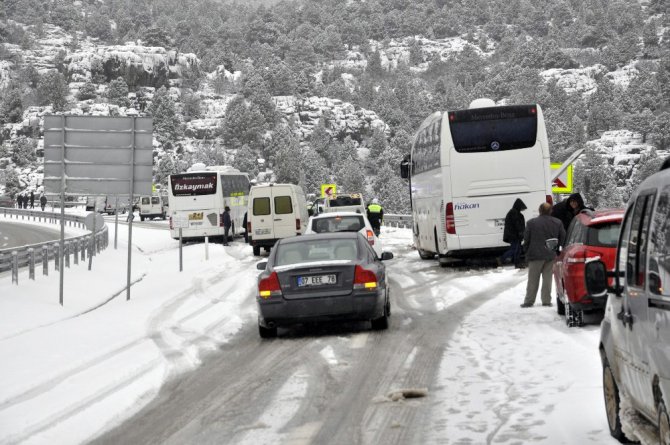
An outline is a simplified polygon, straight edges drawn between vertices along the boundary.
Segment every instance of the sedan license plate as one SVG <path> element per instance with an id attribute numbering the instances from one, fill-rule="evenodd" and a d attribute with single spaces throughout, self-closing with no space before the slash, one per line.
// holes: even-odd
<path id="1" fill-rule="evenodd" d="M 300 276 L 297 277 L 297 281 L 298 287 L 314 286 L 318 286 L 332 284 L 336 284 L 336 274 L 329 274 L 327 275 L 322 275 Z"/>
<path id="2" fill-rule="evenodd" d="M 494 226 L 497 227 L 502 227 L 504 228 L 505 223 L 505 219 L 495 219 L 494 222 Z"/>

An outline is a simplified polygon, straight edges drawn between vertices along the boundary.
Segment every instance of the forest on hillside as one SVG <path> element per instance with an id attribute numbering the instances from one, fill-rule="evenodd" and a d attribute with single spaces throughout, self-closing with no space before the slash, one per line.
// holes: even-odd
<path id="1" fill-rule="evenodd" d="M 410 148 L 411 136 L 423 119 L 434 111 L 463 108 L 473 99 L 486 96 L 500 103 L 539 103 L 544 108 L 553 160 L 558 162 L 606 130 L 626 129 L 642 133 L 644 141 L 663 151 L 670 147 L 670 3 L 666 0 L 389 0 L 315 0 L 259 2 L 198 0 L 130 0 L 80 1 L 5 0 L 0 19 L 0 42 L 31 48 L 45 23 L 56 25 L 73 34 L 96 38 L 103 44 L 137 41 L 199 56 L 200 70 L 181 84 L 186 99 L 177 117 L 172 110 L 164 119 L 157 105 L 159 138 L 170 150 L 172 141 L 180 136 L 179 125 L 199 113 L 196 94 L 203 74 L 223 66 L 230 72 L 241 71 L 241 82 L 232 83 L 222 76 L 216 90 L 223 94 L 235 94 L 220 134 L 227 149 L 238 150 L 237 166 L 254 170 L 248 159 L 261 155 L 273 165 L 279 180 L 316 184 L 330 174 L 356 188 L 366 179 L 376 195 L 398 203 L 398 211 L 408 208 L 406 196 L 392 197 L 406 188 L 397 175 L 397 159 Z M 339 99 L 373 111 L 388 125 L 388 131 L 371 133 L 353 141 L 317 127 L 308 141 L 298 141 L 277 113 L 272 96 L 320 96 Z M 15 123 L 27 106 L 53 104 L 66 90 L 70 74 L 64 66 L 55 73 L 41 73 L 24 65 L 22 73 L 2 94 L 0 120 Z M 594 94 L 567 91 L 539 74 L 551 68 L 567 69 L 602 65 Z M 431 56 L 423 51 L 420 37 L 439 40 L 459 36 L 469 44 L 446 58 Z M 395 41 L 410 38 L 409 58 L 392 69 L 384 65 L 381 52 Z M 114 79 L 101 69 L 95 82 L 110 84 L 120 97 L 143 86 L 137 78 Z M 636 73 L 627 85 L 619 85 L 603 74 L 634 66 Z M 371 149 L 367 163 L 361 165 L 354 150 L 360 143 Z M 643 157 L 641 171 L 651 171 L 660 162 L 653 154 Z M 364 56 L 364 66 L 341 63 L 354 51 Z M 587 153 L 588 166 L 603 166 L 598 153 Z M 159 167 L 158 177 L 178 167 L 173 163 Z M 159 79 L 150 87 L 168 87 L 168 79 Z M 612 196 L 610 204 L 618 204 L 627 196 Z M 591 184 L 591 194 L 598 195 L 598 185 Z M 17 56 L 0 51 L 3 59 Z M 631 180 L 632 186 L 641 179 L 639 175 Z M 301 166 L 290 161 L 303 158 Z"/>

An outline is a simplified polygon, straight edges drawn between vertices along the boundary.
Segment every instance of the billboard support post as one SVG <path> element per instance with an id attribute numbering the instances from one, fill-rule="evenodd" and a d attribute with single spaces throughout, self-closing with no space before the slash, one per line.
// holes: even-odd
<path id="1" fill-rule="evenodd" d="M 131 158 L 129 167 L 130 171 L 129 203 L 134 202 L 133 195 L 135 170 L 136 124 L 136 117 L 132 117 L 132 131 L 130 153 Z M 134 214 L 131 212 L 129 219 L 128 228 L 128 248 L 127 271 L 127 289 L 126 296 L 127 301 L 130 300 L 131 272 L 132 242 L 132 227 Z"/>
<path id="2" fill-rule="evenodd" d="M 62 267 L 63 263 L 65 231 L 64 205 L 66 186 L 66 175 L 62 174 L 61 180 L 60 203 L 61 211 L 59 253 L 58 251 L 59 259 L 59 263 L 61 266 L 59 272 L 59 302 L 62 307 L 64 303 L 64 267 Z M 61 167 L 65 172 L 65 142 L 65 117 L 61 116 Z"/>

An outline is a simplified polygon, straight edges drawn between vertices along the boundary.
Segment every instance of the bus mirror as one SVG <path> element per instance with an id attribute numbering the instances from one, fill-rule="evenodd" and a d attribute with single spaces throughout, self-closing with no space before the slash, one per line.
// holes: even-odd
<path id="1" fill-rule="evenodd" d="M 400 165 L 400 174 L 401 178 L 406 179 L 410 178 L 409 177 L 409 176 L 410 155 L 406 155 L 403 159 Z"/>

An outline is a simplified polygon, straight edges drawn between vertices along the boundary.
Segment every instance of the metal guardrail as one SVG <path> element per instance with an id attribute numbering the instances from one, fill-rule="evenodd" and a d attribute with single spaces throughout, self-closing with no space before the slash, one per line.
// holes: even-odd
<path id="1" fill-rule="evenodd" d="M 383 221 L 385 226 L 395 227 L 412 228 L 413 219 L 412 215 L 394 214 L 384 214 Z"/>
<path id="2" fill-rule="evenodd" d="M 60 240 L 54 240 L 40 243 L 4 249 L 0 249 L 0 272 L 12 270 L 12 280 L 18 284 L 18 268 L 29 267 L 29 278 L 34 279 L 36 265 L 42 263 L 42 275 L 48 275 L 49 261 L 54 260 L 55 270 L 59 271 L 60 249 Z M 70 267 L 71 259 L 75 265 L 79 263 L 79 259 L 84 262 L 88 251 L 89 258 L 94 252 L 98 253 L 108 246 L 108 229 L 106 224 L 94 234 L 92 233 L 66 238 L 65 243 L 63 262 L 65 267 Z M 8 208 L 0 208 L 0 215 L 11 219 L 15 217 L 17 221 L 31 221 L 60 224 L 60 213 L 49 212 L 38 210 L 32 210 Z M 85 228 L 85 216 L 72 215 L 66 214 L 64 218 L 66 226 Z"/>

